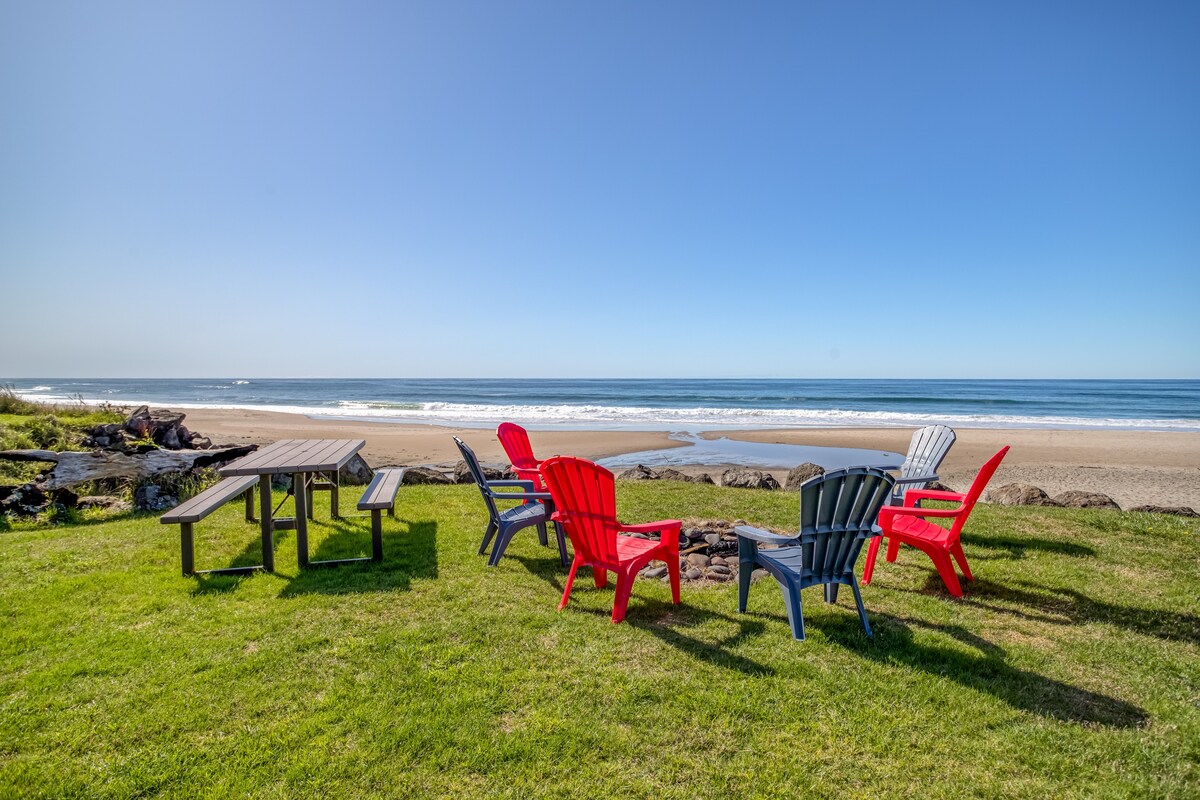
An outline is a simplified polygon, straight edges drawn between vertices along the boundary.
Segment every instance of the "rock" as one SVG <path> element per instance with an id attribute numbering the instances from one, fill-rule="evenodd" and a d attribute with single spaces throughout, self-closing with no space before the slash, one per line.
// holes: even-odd
<path id="1" fill-rule="evenodd" d="M 716 566 L 727 566 L 729 562 L 725 559 L 719 556 L 715 556 L 710 558 L 710 564 Z"/>
<path id="2" fill-rule="evenodd" d="M 713 546 L 717 544 L 722 540 L 720 534 L 714 533 L 708 533 L 703 536 L 704 541 L 710 546 Z"/>
<path id="3" fill-rule="evenodd" d="M 683 577 L 689 580 L 696 580 L 703 576 L 703 571 L 696 567 L 692 567 L 684 571 L 681 577 Z"/>
<path id="4" fill-rule="evenodd" d="M 690 476 L 672 468 L 664 468 L 657 471 L 657 478 L 661 480 L 668 480 L 682 482 L 691 482 Z"/>
<path id="5" fill-rule="evenodd" d="M 712 574 L 717 574 L 728 575 L 732 574 L 732 570 L 727 566 L 713 564 L 708 567 L 707 573 Z"/>
<path id="6" fill-rule="evenodd" d="M 659 474 L 655 471 L 642 465 L 637 465 L 636 467 L 625 471 L 616 478 L 622 480 L 659 480 Z"/>
<path id="7" fill-rule="evenodd" d="M 193 434 L 189 443 L 192 449 L 198 449 L 202 450 L 211 449 L 213 446 L 212 440 L 207 437 L 197 434 Z"/>
<path id="8" fill-rule="evenodd" d="M 1198 513 L 1190 507 L 1166 507 L 1154 505 L 1142 505 L 1129 509 L 1132 512 L 1137 512 L 1174 515 L 1185 517 L 1200 517 L 1200 513 Z"/>
<path id="9" fill-rule="evenodd" d="M 721 485 L 728 487 L 776 490 L 780 488 L 778 481 L 768 473 L 741 469 L 729 469 L 722 474 Z"/>
<path id="10" fill-rule="evenodd" d="M 16 517 L 32 517 L 44 511 L 51 501 L 43 487 L 33 483 L 29 483 L 20 486 L 14 487 L 0 503 L 0 514 L 5 514 Z"/>
<path id="11" fill-rule="evenodd" d="M 936 491 L 954 492 L 958 493 L 956 490 L 936 480 L 928 482 L 925 488 Z"/>
<path id="12" fill-rule="evenodd" d="M 769 576 L 769 572 L 764 569 L 755 569 L 751 574 L 751 581 L 754 582 L 760 580 Z"/>
<path id="13" fill-rule="evenodd" d="M 475 482 L 466 463 L 465 460 L 459 460 L 455 466 L 454 471 L 454 482 L 458 484 L 470 484 Z M 484 474 L 485 480 L 505 480 L 505 470 L 501 468 L 480 464 L 481 468 Z"/>
<path id="14" fill-rule="evenodd" d="M 702 473 L 690 477 L 690 482 L 700 484 L 715 485 L 713 478 L 707 473 Z"/>
<path id="15" fill-rule="evenodd" d="M 425 467 L 408 467 L 405 472 L 402 481 L 402 485 L 415 485 L 424 484 L 447 485 L 452 483 L 452 479 L 443 473 L 437 470 Z"/>
<path id="16" fill-rule="evenodd" d="M 658 567 L 649 568 L 643 573 L 646 578 L 658 578 L 666 576 L 668 572 L 667 566 L 662 566 Z"/>
<path id="17" fill-rule="evenodd" d="M 79 497 L 77 505 L 79 509 L 102 509 L 114 511 L 125 511 L 130 510 L 131 506 L 128 500 L 119 497 L 106 495 L 94 495 Z"/>
<path id="18" fill-rule="evenodd" d="M 729 571 L 719 572 L 711 569 L 705 573 L 705 577 L 711 580 L 718 581 L 727 581 L 732 580 L 734 576 Z"/>
<path id="19" fill-rule="evenodd" d="M 697 567 L 705 567 L 709 565 L 710 561 L 709 556 L 699 553 L 691 553 L 686 556 L 686 560 L 688 564 Z"/>
<path id="20" fill-rule="evenodd" d="M 1075 490 L 1071 490 L 1060 494 L 1053 498 L 1054 502 L 1062 506 L 1070 508 L 1094 508 L 1120 510 L 1119 505 L 1109 496 L 1099 493 L 1094 493 Z"/>
<path id="21" fill-rule="evenodd" d="M 682 534 L 690 540 L 701 540 L 708 531 L 695 527 L 691 527 L 684 530 Z"/>
<path id="22" fill-rule="evenodd" d="M 60 488 L 51 492 L 51 502 L 66 509 L 76 508 L 78 503 L 79 497 L 77 494 L 66 488 Z"/>
<path id="23" fill-rule="evenodd" d="M 127 419 L 124 424 L 124 428 L 139 438 L 147 438 L 151 425 L 151 418 L 148 406 L 143 405 L 134 410 Z"/>
<path id="24" fill-rule="evenodd" d="M 164 492 L 161 487 L 153 484 L 146 484 L 137 488 L 134 494 L 134 508 L 138 510 L 157 512 L 172 508 L 179 504 L 178 498 L 174 495 Z"/>
<path id="25" fill-rule="evenodd" d="M 370 482 L 373 476 L 371 468 L 359 454 L 355 454 L 339 471 L 339 481 L 346 485 L 364 485 Z"/>
<path id="26" fill-rule="evenodd" d="M 167 428 L 161 435 L 158 441 L 163 447 L 172 450 L 177 450 L 183 447 L 178 435 L 177 429 L 173 428 Z"/>
<path id="27" fill-rule="evenodd" d="M 822 475 L 826 472 L 824 468 L 814 463 L 806 462 L 790 470 L 785 482 L 785 489 L 789 491 L 798 491 L 801 484 L 811 478 Z"/>
<path id="28" fill-rule="evenodd" d="M 1021 483 L 1013 483 L 988 490 L 986 498 L 988 502 L 1000 505 L 1050 506 L 1058 506 L 1059 504 L 1038 487 Z"/>

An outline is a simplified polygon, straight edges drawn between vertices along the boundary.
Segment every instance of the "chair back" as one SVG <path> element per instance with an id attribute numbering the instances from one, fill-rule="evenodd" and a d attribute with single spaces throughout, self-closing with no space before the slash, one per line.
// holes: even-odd
<path id="1" fill-rule="evenodd" d="M 486 486 L 486 477 L 473 450 L 455 435 L 453 438 L 461 454 L 474 481 L 479 488 L 491 518 L 494 521 L 499 519 L 499 513 L 494 501 Z"/>
<path id="2" fill-rule="evenodd" d="M 829 472 L 806 481 L 800 485 L 800 524 L 799 544 L 802 549 L 802 568 L 805 581 L 810 583 L 834 581 L 852 572 L 863 542 L 872 535 L 880 509 L 888 499 L 894 484 L 894 478 L 883 470 L 870 467 L 853 467 Z"/>
<path id="3" fill-rule="evenodd" d="M 913 433 L 906 459 L 901 466 L 900 474 L 902 478 L 908 478 L 936 474 L 938 468 L 956 439 L 956 433 L 952 428 L 942 425 L 925 426 Z M 925 488 L 926 483 L 907 483 L 897 486 L 897 491 L 901 493 L 908 490 Z"/>
<path id="4" fill-rule="evenodd" d="M 563 524 L 575 551 L 587 563 L 617 568 L 617 540 L 618 524 L 616 516 L 614 475 L 605 468 L 584 459 L 566 456 L 557 456 L 541 462 L 541 472 L 552 496 L 556 510 L 555 519 Z"/>
<path id="5" fill-rule="evenodd" d="M 539 470 L 539 462 L 534 456 L 527 432 L 523 427 L 509 422 L 504 422 L 497 427 L 497 436 L 514 469 L 529 470 Z"/>
<path id="6" fill-rule="evenodd" d="M 949 541 L 952 543 L 958 540 L 966 520 L 983 491 L 1008 451 L 1010 446 L 1005 446 L 985 463 L 973 481 L 965 496 L 961 509 L 961 513 L 957 515 L 952 526 Z"/>

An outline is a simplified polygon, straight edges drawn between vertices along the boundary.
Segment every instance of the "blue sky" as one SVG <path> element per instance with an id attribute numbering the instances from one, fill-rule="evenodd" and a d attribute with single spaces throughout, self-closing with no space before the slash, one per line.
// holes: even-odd
<path id="1" fill-rule="evenodd" d="M 0 3 L 0 376 L 161 376 L 1200 377 L 1200 3 L 1010 2 L 999 3 L 333 2 L 73 3 Z"/>

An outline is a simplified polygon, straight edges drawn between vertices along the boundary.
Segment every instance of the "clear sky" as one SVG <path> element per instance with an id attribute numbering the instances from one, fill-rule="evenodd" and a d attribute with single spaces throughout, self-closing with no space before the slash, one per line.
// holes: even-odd
<path id="1" fill-rule="evenodd" d="M 243 376 L 536 377 L 1200 377 L 1200 2 L 562 2 L 77 2 L 6 0 L 0 17 L 0 377 Z"/>

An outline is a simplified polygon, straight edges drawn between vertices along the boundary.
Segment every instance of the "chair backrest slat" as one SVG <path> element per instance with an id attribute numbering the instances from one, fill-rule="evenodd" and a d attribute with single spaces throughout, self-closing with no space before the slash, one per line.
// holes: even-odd
<path id="1" fill-rule="evenodd" d="M 952 543 L 958 540 L 965 522 L 986 486 L 992 477 L 1010 448 L 1005 446 L 987 461 L 980 470 L 967 492 L 962 505 L 962 512 L 955 518 L 950 535 L 950 542 Z"/>
<path id="2" fill-rule="evenodd" d="M 495 521 L 499 519 L 499 513 L 494 501 L 486 485 L 486 477 L 473 450 L 455 435 L 453 438 L 463 458 L 472 477 L 479 488 L 492 520 Z"/>
<path id="3" fill-rule="evenodd" d="M 901 467 L 900 473 L 902 478 L 909 478 L 935 474 L 956 439 L 956 433 L 952 428 L 942 425 L 925 426 L 914 432 L 906 458 Z M 927 487 L 927 482 L 922 483 L 904 483 L 896 486 L 897 495 L 902 496 L 904 492 L 914 489 L 921 489 Z"/>
<path id="4" fill-rule="evenodd" d="M 616 549 L 618 525 L 616 514 L 614 475 L 609 471 L 587 460 L 573 457 L 554 457 L 541 463 L 540 469 L 551 494 L 557 511 L 567 519 L 565 530 L 576 552 L 582 554 L 585 560 L 594 563 L 617 565 Z"/>
<path id="5" fill-rule="evenodd" d="M 811 576 L 833 579 L 852 571 L 864 540 L 871 536 L 880 509 L 891 493 L 895 479 L 882 470 L 865 466 L 828 472 L 807 481 L 800 486 L 800 537 L 803 571 Z"/>
<path id="6" fill-rule="evenodd" d="M 526 430 L 517 424 L 509 422 L 504 422 L 497 427 L 497 436 L 513 467 L 519 469 L 538 469 L 539 463 L 533 454 L 532 447 Z"/>

